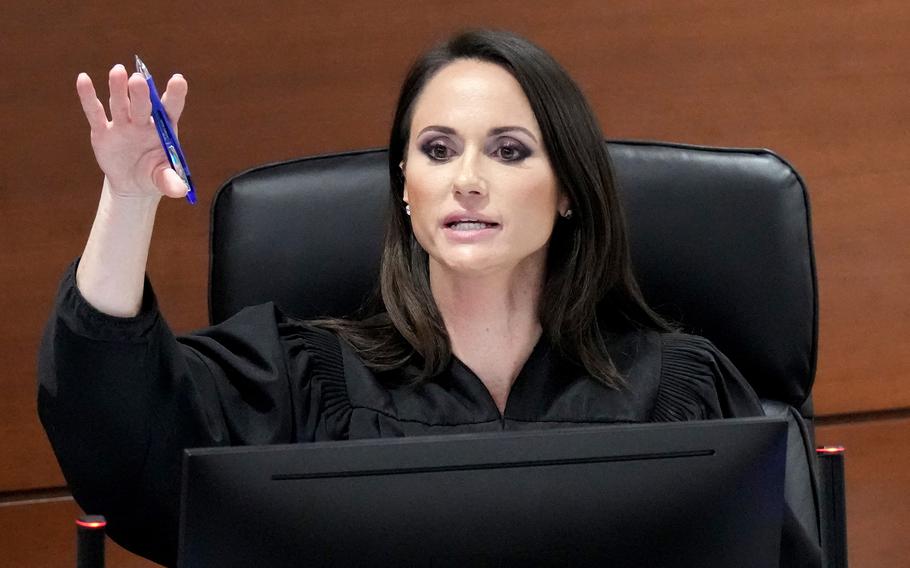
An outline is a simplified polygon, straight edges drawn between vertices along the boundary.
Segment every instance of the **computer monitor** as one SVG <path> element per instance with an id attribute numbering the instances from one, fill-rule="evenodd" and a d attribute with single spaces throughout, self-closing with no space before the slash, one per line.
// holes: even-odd
<path id="1" fill-rule="evenodd" d="M 778 565 L 783 508 L 786 425 L 782 419 L 758 418 L 681 423 L 601 426 L 516 432 L 434 436 L 276 446 L 192 449 L 185 456 L 178 566 L 548 566 L 728 566 L 766 568 Z"/>

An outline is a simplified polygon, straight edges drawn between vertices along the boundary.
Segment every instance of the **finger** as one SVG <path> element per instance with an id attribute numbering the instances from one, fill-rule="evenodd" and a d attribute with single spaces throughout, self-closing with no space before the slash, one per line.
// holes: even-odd
<path id="1" fill-rule="evenodd" d="M 127 87 L 127 74 L 123 65 L 118 64 L 113 67 L 109 74 L 109 92 L 110 94 L 109 103 L 112 121 L 116 123 L 129 121 L 129 105 L 130 105 Z"/>
<path id="2" fill-rule="evenodd" d="M 154 182 L 159 191 L 167 197 L 176 198 L 185 197 L 188 191 L 188 187 L 174 170 L 170 166 L 163 165 L 154 171 L 153 178 Z"/>
<path id="3" fill-rule="evenodd" d="M 92 82 L 89 76 L 85 73 L 80 73 L 77 78 L 76 83 L 76 87 L 82 108 L 92 131 L 98 132 L 103 130 L 107 124 L 107 116 L 103 105 L 98 99 Z"/>
<path id="4" fill-rule="evenodd" d="M 180 74 L 174 74 L 168 82 L 166 90 L 162 98 L 162 102 L 171 121 L 175 126 L 183 112 L 185 105 L 186 96 L 188 91 L 188 84 L 184 77 Z"/>
<path id="5" fill-rule="evenodd" d="M 130 106 L 129 113 L 132 121 L 137 124 L 145 124 L 149 122 L 152 107 L 150 97 L 148 84 L 143 76 L 139 73 L 135 73 L 128 78 L 128 86 Z"/>

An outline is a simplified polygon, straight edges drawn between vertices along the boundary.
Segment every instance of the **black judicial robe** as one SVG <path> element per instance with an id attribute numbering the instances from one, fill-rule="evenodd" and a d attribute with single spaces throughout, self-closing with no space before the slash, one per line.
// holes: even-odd
<path id="1" fill-rule="evenodd" d="M 166 565 L 175 564 L 182 450 L 189 447 L 291 443 L 453 433 L 504 431 L 617 423 L 693 420 L 763 414 L 756 395 L 731 363 L 707 339 L 683 334 L 644 331 L 610 335 L 609 350 L 628 386 L 619 390 L 607 388 L 549 348 L 545 340 L 539 341 L 514 383 L 504 413 L 500 412 L 480 379 L 456 357 L 444 373 L 417 387 L 402 387 L 392 372 L 378 375 L 367 368 L 350 347 L 332 333 L 283 316 L 271 303 L 248 308 L 222 324 L 181 337 L 175 337 L 160 314 L 148 281 L 140 314 L 130 318 L 116 318 L 97 311 L 82 298 L 75 285 L 75 262 L 65 274 L 39 354 L 39 414 L 76 501 L 87 513 L 107 515 L 109 534 L 126 548 Z M 788 514 L 784 532 L 784 550 L 799 549 L 800 565 L 812 566 L 817 551 Z"/>

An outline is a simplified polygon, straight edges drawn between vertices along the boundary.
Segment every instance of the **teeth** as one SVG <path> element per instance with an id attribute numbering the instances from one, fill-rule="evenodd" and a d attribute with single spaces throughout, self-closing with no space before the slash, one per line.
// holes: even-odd
<path id="1" fill-rule="evenodd" d="M 470 221 L 464 221 L 460 222 L 452 223 L 451 228 L 455 230 L 466 231 L 475 230 L 479 230 L 493 226 L 494 225 L 482 222 Z"/>

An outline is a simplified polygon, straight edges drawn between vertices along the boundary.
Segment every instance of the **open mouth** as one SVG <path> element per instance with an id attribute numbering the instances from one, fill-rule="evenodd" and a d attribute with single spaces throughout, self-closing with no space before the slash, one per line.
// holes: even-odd
<path id="1" fill-rule="evenodd" d="M 450 229 L 457 231 L 472 231 L 498 227 L 499 223 L 492 223 L 474 220 L 460 220 L 445 224 L 445 226 Z"/>

